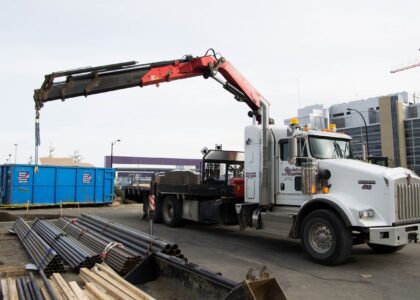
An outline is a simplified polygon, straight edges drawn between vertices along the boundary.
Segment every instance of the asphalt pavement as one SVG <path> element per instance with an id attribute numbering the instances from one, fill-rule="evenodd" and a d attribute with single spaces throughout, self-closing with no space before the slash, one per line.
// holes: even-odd
<path id="1" fill-rule="evenodd" d="M 236 281 L 242 281 L 250 267 L 259 270 L 265 264 L 270 274 L 276 277 L 288 299 L 420 299 L 420 244 L 410 244 L 398 253 L 382 255 L 376 254 L 365 245 L 355 246 L 349 259 L 342 265 L 331 267 L 315 264 L 308 259 L 300 246 L 299 241 L 288 239 L 282 239 L 275 236 L 251 230 L 239 231 L 238 226 L 228 226 L 189 224 L 179 228 L 170 228 L 160 224 L 154 224 L 155 235 L 178 244 L 183 253 L 190 261 L 213 271 L 220 272 L 225 276 Z M 63 214 L 76 216 L 82 212 L 94 213 L 119 223 L 144 231 L 148 232 L 148 222 L 141 220 L 142 210 L 141 205 L 135 204 L 131 204 L 118 207 L 100 207 L 72 208 L 63 209 Z M 60 213 L 59 209 L 32 209 L 30 214 L 49 214 Z M 14 214 L 24 214 L 23 210 L 10 210 Z"/>

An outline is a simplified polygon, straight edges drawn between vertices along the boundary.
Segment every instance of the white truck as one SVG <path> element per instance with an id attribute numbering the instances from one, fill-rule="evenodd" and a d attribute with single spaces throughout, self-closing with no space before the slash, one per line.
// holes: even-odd
<path id="1" fill-rule="evenodd" d="M 242 182 L 235 180 L 234 189 L 244 189 L 243 197 L 239 199 L 234 195 L 234 212 L 242 229 L 247 227 L 301 240 L 303 247 L 314 261 L 325 264 L 339 264 L 349 256 L 353 244 L 367 243 L 376 252 L 391 252 L 399 250 L 411 241 L 417 242 L 420 223 L 420 178 L 410 170 L 402 168 L 387 168 L 351 159 L 350 136 L 330 131 L 311 130 L 294 123 L 287 129 L 274 127 L 269 116 L 269 103 L 262 96 L 230 63 L 210 49 L 203 57 L 185 56 L 181 59 L 144 64 L 133 62 L 55 72 L 47 75 L 40 89 L 35 90 L 36 127 L 39 131 L 39 111 L 46 102 L 113 91 L 132 87 L 152 85 L 199 76 L 215 79 L 240 102 L 246 103 L 251 109 L 249 116 L 253 118 L 253 124 L 245 129 L 245 170 Z M 179 225 L 181 219 L 189 219 L 194 215 L 200 221 L 199 212 L 221 207 L 226 197 L 212 198 L 200 189 L 199 197 L 191 197 L 196 194 L 179 189 L 175 194 L 167 190 L 156 198 L 155 206 L 167 225 L 172 226 Z M 219 79 L 218 74 L 222 75 L 226 80 Z M 65 77 L 61 82 L 56 79 Z"/>
<path id="2" fill-rule="evenodd" d="M 352 138 L 345 134 L 328 131 L 310 130 L 295 123 L 286 128 L 269 127 L 269 149 L 270 161 L 268 189 L 270 196 L 262 199 L 261 182 L 263 130 L 260 125 L 252 125 L 245 129 L 245 195 L 244 203 L 236 205 L 241 227 L 251 227 L 287 237 L 300 239 L 303 247 L 313 260 L 325 264 L 336 264 L 344 261 L 349 255 L 353 245 L 366 243 L 376 252 L 387 253 L 399 250 L 411 241 L 417 242 L 420 224 L 420 178 L 411 170 L 403 168 L 391 168 L 375 165 L 352 159 L 350 143 Z"/>

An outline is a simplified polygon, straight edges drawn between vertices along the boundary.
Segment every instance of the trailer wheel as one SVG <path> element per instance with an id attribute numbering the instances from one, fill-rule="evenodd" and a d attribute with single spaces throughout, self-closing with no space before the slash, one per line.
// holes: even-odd
<path id="1" fill-rule="evenodd" d="M 177 227 L 181 225 L 182 223 L 182 208 L 181 203 L 176 197 L 172 196 L 166 196 L 163 202 L 162 209 L 162 215 L 164 224 L 171 227 Z"/>
<path id="2" fill-rule="evenodd" d="M 320 209 L 312 212 L 304 218 L 301 228 L 301 243 L 304 249 L 311 259 L 318 263 L 329 265 L 336 265 L 346 260 L 350 254 L 352 246 L 352 234 L 350 228 L 347 228 L 341 219 L 332 211 L 324 209 Z"/>
<path id="3" fill-rule="evenodd" d="M 377 244 L 368 243 L 367 245 L 375 252 L 377 253 L 384 254 L 393 253 L 398 251 L 404 248 L 406 245 L 393 246 Z"/>

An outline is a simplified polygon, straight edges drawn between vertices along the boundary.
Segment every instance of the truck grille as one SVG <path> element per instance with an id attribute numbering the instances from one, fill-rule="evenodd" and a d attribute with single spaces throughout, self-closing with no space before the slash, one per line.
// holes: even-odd
<path id="1" fill-rule="evenodd" d="M 416 183 L 406 184 L 401 183 L 396 185 L 396 221 L 399 223 L 412 221 L 416 221 L 420 219 L 420 183 Z"/>

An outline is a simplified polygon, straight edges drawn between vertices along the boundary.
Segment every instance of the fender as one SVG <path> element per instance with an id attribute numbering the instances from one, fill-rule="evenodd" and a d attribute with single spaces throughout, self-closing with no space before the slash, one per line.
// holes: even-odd
<path id="1" fill-rule="evenodd" d="M 335 203 L 329 200 L 321 198 L 317 198 L 309 201 L 302 206 L 297 216 L 290 234 L 291 238 L 299 238 L 300 232 L 300 226 L 304 218 L 311 212 L 317 209 L 329 209 L 333 211 L 338 214 L 343 221 L 346 227 L 351 227 L 352 225 L 348 217 L 342 209 Z"/>

